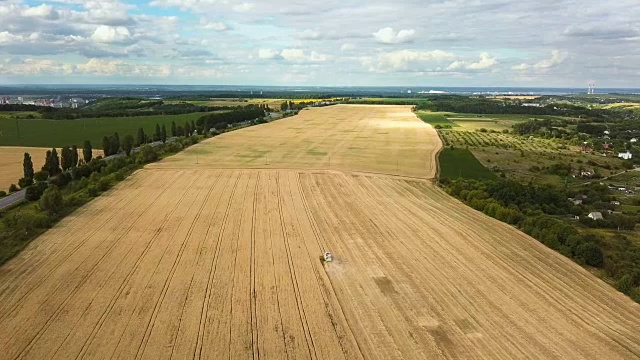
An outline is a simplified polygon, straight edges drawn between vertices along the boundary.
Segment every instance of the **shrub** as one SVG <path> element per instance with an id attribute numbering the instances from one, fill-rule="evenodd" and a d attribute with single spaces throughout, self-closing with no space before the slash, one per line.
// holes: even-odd
<path id="1" fill-rule="evenodd" d="M 28 201 L 35 201 L 39 200 L 46 189 L 47 189 L 48 185 L 46 182 L 39 182 L 32 186 L 28 187 L 25 193 L 25 199 Z"/>
<path id="2" fill-rule="evenodd" d="M 99 194 L 100 193 L 98 189 L 95 185 L 88 185 L 87 188 L 87 194 L 91 197 L 97 197 Z"/>
<path id="3" fill-rule="evenodd" d="M 60 174 L 51 178 L 50 180 L 51 184 L 55 185 L 58 187 L 63 187 L 67 185 L 71 180 L 71 175 L 68 173 L 64 172 Z"/>
<path id="4" fill-rule="evenodd" d="M 45 181 L 49 178 L 49 174 L 47 171 L 43 170 L 41 171 L 39 171 L 34 174 L 34 180 L 37 182 L 41 182 Z"/>
<path id="5" fill-rule="evenodd" d="M 154 148 L 149 145 L 144 145 L 146 146 L 143 146 L 139 154 L 138 162 L 143 163 L 148 163 L 156 161 L 158 158 L 158 154 L 155 148 Z"/>
<path id="6" fill-rule="evenodd" d="M 107 190 L 111 187 L 111 184 L 108 178 L 102 178 L 98 181 L 97 186 L 98 190 L 102 192 L 106 191 Z"/>
<path id="7" fill-rule="evenodd" d="M 634 280 L 632 275 L 631 274 L 627 274 L 623 276 L 617 281 L 616 280 L 615 286 L 618 290 L 626 294 L 630 294 L 634 286 Z"/>
<path id="8" fill-rule="evenodd" d="M 15 184 L 11 184 L 9 188 L 9 193 L 13 193 L 19 190 L 17 186 Z"/>
<path id="9" fill-rule="evenodd" d="M 0 191 L 0 198 L 5 197 L 7 195 L 6 191 Z"/>
<path id="10" fill-rule="evenodd" d="M 51 214 L 57 214 L 62 210 L 63 206 L 63 198 L 61 193 L 59 189 L 56 185 L 52 185 L 45 190 L 41 198 L 39 204 L 41 209 L 46 211 Z"/>
<path id="11" fill-rule="evenodd" d="M 20 178 L 18 182 L 19 187 L 23 189 L 33 184 L 33 179 L 29 178 L 23 178 L 25 177 L 21 178 Z"/>
<path id="12" fill-rule="evenodd" d="M 592 242 L 588 242 L 580 245 L 576 248 L 576 257 L 588 265 L 596 267 L 601 267 L 604 262 L 604 257 L 602 252 L 598 245 Z"/>
<path id="13" fill-rule="evenodd" d="M 12 229 L 18 230 L 21 232 L 28 232 L 31 230 L 39 228 L 43 229 L 51 227 L 53 223 L 53 219 L 45 214 L 39 213 L 34 213 L 25 211 L 21 211 L 10 214 L 2 219 L 5 226 Z"/>

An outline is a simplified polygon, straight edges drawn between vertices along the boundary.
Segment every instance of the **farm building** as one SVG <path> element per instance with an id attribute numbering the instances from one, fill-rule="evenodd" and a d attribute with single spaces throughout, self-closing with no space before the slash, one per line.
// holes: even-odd
<path id="1" fill-rule="evenodd" d="M 620 202 L 618 201 L 611 201 L 612 206 L 613 205 L 617 205 L 616 206 L 620 205 Z"/>
<path id="2" fill-rule="evenodd" d="M 632 159 L 632 154 L 628 151 L 624 152 L 626 153 L 620 153 L 619 152 L 618 157 L 625 160 L 629 160 Z"/>
<path id="3" fill-rule="evenodd" d="M 631 143 L 635 143 L 639 140 L 637 138 L 633 138 L 631 139 L 630 140 Z"/>
<path id="4" fill-rule="evenodd" d="M 592 219 L 593 220 L 602 220 L 603 218 L 602 214 L 599 212 L 592 212 L 588 214 L 588 217 Z"/>

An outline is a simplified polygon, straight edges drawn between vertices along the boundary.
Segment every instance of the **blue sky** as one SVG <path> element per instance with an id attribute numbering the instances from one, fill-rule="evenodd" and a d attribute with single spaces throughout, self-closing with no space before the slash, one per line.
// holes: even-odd
<path id="1" fill-rule="evenodd" d="M 539 86 L 585 86 L 592 81 L 600 87 L 640 87 L 640 6 L 636 0 L 620 0 L 615 2 L 566 0 L 511 1 L 501 0 L 326 0 L 322 1 L 180 0 L 127 1 L 117 0 L 60 0 L 54 1 L 0 0 L 0 84 L 51 83 L 84 84 L 229 84 L 262 85 Z"/>

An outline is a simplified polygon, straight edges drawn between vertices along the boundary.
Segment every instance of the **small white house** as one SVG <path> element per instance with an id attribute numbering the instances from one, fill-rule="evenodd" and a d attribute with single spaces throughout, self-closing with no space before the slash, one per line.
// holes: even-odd
<path id="1" fill-rule="evenodd" d="M 628 160 L 632 159 L 632 154 L 628 151 L 624 152 L 626 153 L 620 153 L 619 152 L 618 157 L 624 160 Z"/>
<path id="2" fill-rule="evenodd" d="M 599 212 L 592 212 L 588 214 L 588 217 L 592 219 L 593 220 L 602 220 L 603 218 L 602 214 Z"/>
<path id="3" fill-rule="evenodd" d="M 632 138 L 631 140 L 630 138 L 630 143 L 635 143 L 639 140 L 636 138 Z"/>
<path id="4" fill-rule="evenodd" d="M 618 201 L 611 201 L 611 205 L 619 206 L 620 204 L 620 202 Z"/>

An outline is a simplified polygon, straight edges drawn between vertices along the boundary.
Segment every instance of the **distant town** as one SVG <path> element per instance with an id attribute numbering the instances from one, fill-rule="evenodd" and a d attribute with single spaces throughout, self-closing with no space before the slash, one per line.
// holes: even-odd
<path id="1" fill-rule="evenodd" d="M 56 98 L 45 98 L 21 96 L 2 96 L 0 99 L 0 105 L 31 105 L 58 108 L 79 108 L 96 99 L 87 99 L 78 97 L 64 98 L 60 96 Z"/>

